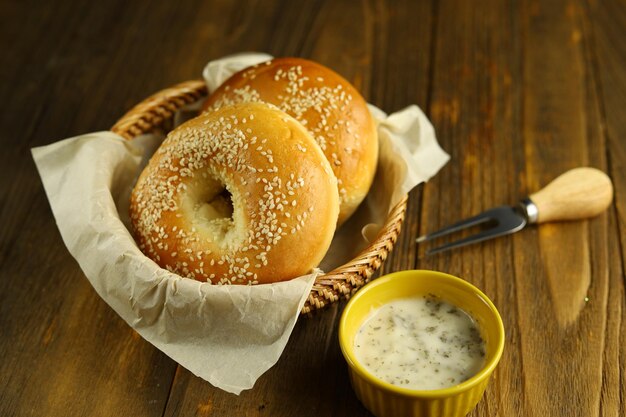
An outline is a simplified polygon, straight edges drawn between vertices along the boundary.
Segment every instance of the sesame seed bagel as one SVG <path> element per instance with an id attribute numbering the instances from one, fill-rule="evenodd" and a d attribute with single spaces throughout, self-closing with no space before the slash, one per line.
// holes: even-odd
<path id="1" fill-rule="evenodd" d="M 241 102 L 260 101 L 271 103 L 300 121 L 311 133 L 324 152 L 338 180 L 340 203 L 339 225 L 343 223 L 356 209 L 365 197 L 373 181 L 378 157 L 378 142 L 376 124 L 368 109 L 366 102 L 356 89 L 345 79 L 330 69 L 312 61 L 298 58 L 278 58 L 245 69 L 235 74 L 223 83 L 207 100 L 204 106 L 205 110 Z"/>
<path id="2" fill-rule="evenodd" d="M 139 178 L 131 196 L 130 214 L 135 236 L 141 250 L 161 266 L 182 276 L 222 284 L 252 284 L 282 281 L 306 274 L 318 265 L 328 249 L 335 230 L 338 213 L 338 195 L 337 182 L 329 163 L 312 137 L 299 122 L 273 106 L 260 103 L 244 103 L 224 107 L 186 122 L 171 132 L 153 156 Z"/>

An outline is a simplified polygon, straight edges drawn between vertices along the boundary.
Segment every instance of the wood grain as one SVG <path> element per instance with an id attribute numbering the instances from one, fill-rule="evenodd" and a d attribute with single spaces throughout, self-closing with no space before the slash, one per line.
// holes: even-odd
<path id="1" fill-rule="evenodd" d="M 521 54 L 519 4 L 494 1 L 475 3 L 456 1 L 438 2 L 438 11 L 431 85 L 430 115 L 444 149 L 451 153 L 452 160 L 424 189 L 420 233 L 428 232 L 497 205 L 514 202 L 522 196 L 518 175 L 523 166 L 519 151 L 522 147 L 521 126 Z M 520 359 L 520 344 L 521 332 L 517 324 L 519 310 L 525 308 L 516 297 L 515 265 L 512 241 L 509 237 L 426 258 L 423 254 L 428 245 L 420 246 L 418 268 L 441 270 L 461 277 L 478 286 L 492 298 L 500 310 L 506 330 L 507 344 L 500 364 L 482 402 L 471 415 L 505 416 L 526 414 L 527 404 L 522 394 L 523 386 L 524 364 Z"/>
<path id="2" fill-rule="evenodd" d="M 603 341 L 590 335 L 594 332 L 603 333 L 606 321 L 606 299 L 608 287 L 608 271 L 606 245 L 606 215 L 590 221 L 544 224 L 537 228 L 534 236 L 523 234 L 518 241 L 522 247 L 538 246 L 527 259 L 528 266 L 515 268 L 520 300 L 533 300 L 534 308 L 520 315 L 520 328 L 533 329 L 522 335 L 522 353 L 526 378 L 535 382 L 525 385 L 525 395 L 542 399 L 534 403 L 530 411 L 537 415 L 564 413 L 568 415 L 598 415 L 600 392 L 595 388 L 601 385 Z M 536 190 L 556 175 L 572 167 L 590 165 L 606 170 L 605 160 L 590 160 L 592 147 L 604 148 L 603 139 L 587 127 L 598 123 L 597 105 L 588 95 L 590 79 L 585 70 L 584 34 L 577 5 L 566 2 L 530 2 L 525 10 L 524 25 L 526 40 L 534 46 L 525 55 L 524 135 L 527 181 L 529 189 Z M 555 377 L 563 382 L 558 387 L 553 383 Z"/>
<path id="3" fill-rule="evenodd" d="M 429 86 L 431 82 L 433 62 L 431 62 L 434 43 L 433 34 L 436 29 L 436 8 L 433 2 L 407 2 L 398 2 L 391 11 L 391 17 L 384 27 L 377 28 L 375 33 L 387 33 L 388 41 L 376 48 L 375 68 L 385 68 L 374 73 L 371 102 L 390 112 L 398 111 L 409 105 L 417 105 L 425 111 L 429 111 Z M 418 254 L 415 238 L 420 235 L 420 216 L 423 185 L 419 185 L 409 195 L 408 205 L 402 230 L 395 247 L 381 269 L 380 274 L 406 269 L 416 268 Z M 408 77 L 388 76 L 395 73 L 399 68 L 412 74 Z M 419 24 L 410 24 L 404 21 L 408 15 L 421 22 Z M 372 19 L 376 14 L 375 10 L 371 10 Z M 402 48 L 396 47 L 403 44 Z"/>
<path id="4" fill-rule="evenodd" d="M 178 365 L 133 332 L 95 293 L 61 241 L 28 148 L 91 131 L 108 129 L 128 108 L 159 89 L 197 77 L 207 60 L 236 52 L 258 50 L 281 56 L 302 56 L 321 61 L 351 80 L 369 101 L 389 112 L 417 103 L 432 119 L 439 141 L 453 159 L 435 178 L 411 192 L 403 233 L 380 273 L 411 268 L 436 269 L 462 277 L 480 287 L 499 307 L 508 336 L 505 352 L 482 401 L 470 416 L 626 416 L 626 41 L 626 4 L 621 0 L 487 0 L 483 1 L 277 0 L 147 2 L 66 0 L 12 2 L 0 0 L 0 46 L 4 58 L 0 70 L 0 142 L 0 305 L 0 416 L 319 416 L 370 416 L 353 394 L 337 341 L 337 324 L 345 302 L 299 321 L 279 362 L 239 397 L 222 392 Z M 592 220 L 538 225 L 511 236 L 425 258 L 426 245 L 417 245 L 414 237 L 494 206 L 513 203 L 537 190 L 565 170 L 582 165 L 597 167 L 610 175 L 615 187 L 614 202 L 607 212 Z"/>
<path id="5" fill-rule="evenodd" d="M 109 416 L 111 409 L 122 415 L 161 415 L 176 365 L 163 354 L 135 335 L 95 293 L 65 249 L 58 234 L 28 149 L 32 146 L 53 141 L 81 132 L 105 128 L 125 106 L 119 95 L 112 100 L 118 107 L 106 106 L 103 94 L 88 97 L 88 91 L 98 91 L 97 84 L 103 81 L 111 91 L 126 92 L 136 84 L 132 79 L 118 80 L 121 89 L 115 91 L 112 75 L 99 69 L 114 52 L 115 40 L 109 45 L 107 37 L 118 18 L 117 10 L 139 15 L 138 10 L 111 3 L 111 9 L 87 3 L 48 2 L 44 4 L 22 2 L 19 6 L 1 7 L 3 35 L 0 41 L 8 59 L 2 85 L 6 101 L 0 115 L 4 127 L 1 140 L 6 151 L 1 153 L 0 162 L 3 170 L 0 284 L 0 349 L 3 359 L 0 363 L 0 415 L 14 416 L 67 415 Z"/>
<path id="6" fill-rule="evenodd" d="M 604 336 L 604 345 L 602 385 L 600 403 L 600 414 L 614 416 L 626 414 L 626 297 L 624 289 L 626 280 L 625 266 L 626 252 L 626 194 L 624 189 L 626 178 L 626 118 L 620 112 L 618 103 L 623 103 L 626 98 L 626 74 L 624 63 L 626 59 L 626 45 L 619 40 L 626 38 L 626 5 L 619 1 L 588 1 L 582 8 L 582 18 L 585 30 L 588 35 L 587 49 L 588 65 L 592 73 L 601 115 L 602 125 L 596 127 L 606 142 L 605 157 L 616 190 L 614 207 L 609 220 L 609 287 L 607 305 L 607 322 Z"/>

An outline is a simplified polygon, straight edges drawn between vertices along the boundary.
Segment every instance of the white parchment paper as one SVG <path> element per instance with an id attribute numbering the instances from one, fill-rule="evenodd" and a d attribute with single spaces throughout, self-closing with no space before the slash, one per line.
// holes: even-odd
<path id="1" fill-rule="evenodd" d="M 145 339 L 190 371 L 219 388 L 237 394 L 252 387 L 259 376 L 276 363 L 283 351 L 318 271 L 287 282 L 254 286 L 216 286 L 180 277 L 163 269 L 140 252 L 128 230 L 128 196 L 143 165 L 163 137 L 157 134 L 145 135 L 128 141 L 110 132 L 96 132 L 64 140 L 31 150 L 64 243 L 99 295 L 132 327 Z M 418 107 L 412 106 L 389 116 L 372 106 L 372 112 L 379 123 L 380 157 L 375 182 L 366 200 L 348 222 L 338 231 L 321 268 L 328 270 L 347 261 L 373 238 L 389 211 L 410 189 L 433 176 L 450 159 L 437 143 L 432 125 Z M 265 54 L 240 54 L 209 62 L 203 73 L 211 92 L 235 71 L 271 58 Z"/>

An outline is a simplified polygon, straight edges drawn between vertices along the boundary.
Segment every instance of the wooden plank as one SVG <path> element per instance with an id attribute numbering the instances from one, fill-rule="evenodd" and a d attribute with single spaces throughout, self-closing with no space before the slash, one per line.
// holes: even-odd
<path id="1" fill-rule="evenodd" d="M 525 395 L 536 400 L 528 405 L 529 415 L 557 415 L 586 416 L 600 414 L 600 388 L 603 378 L 603 358 L 609 282 L 608 216 L 604 214 L 594 220 L 543 225 L 530 232 L 518 235 L 514 241 L 516 250 L 526 252 L 516 264 L 517 297 L 524 308 L 519 314 Z M 606 170 L 605 144 L 601 134 L 599 112 L 585 46 L 589 37 L 582 25 L 580 5 L 572 2 L 548 2 L 529 1 L 524 8 L 523 32 L 525 45 L 524 66 L 524 120 L 523 124 L 526 184 L 527 192 L 538 189 L 564 170 L 583 165 L 592 165 Z"/>
<path id="2" fill-rule="evenodd" d="M 375 60 L 372 64 L 373 73 L 371 101 L 388 113 L 398 111 L 410 105 L 418 105 L 424 112 L 428 111 L 429 101 L 428 97 L 432 74 L 431 54 L 433 46 L 433 32 L 435 23 L 433 19 L 435 5 L 431 2 L 401 2 L 386 10 L 371 9 L 372 17 L 377 16 L 384 30 L 378 30 L 375 43 Z M 396 245 L 381 269 L 380 274 L 415 268 L 417 263 L 417 252 L 415 238 L 419 236 L 421 197 L 422 184 L 410 192 L 404 223 Z M 407 23 L 399 24 L 405 19 L 420 23 L 411 24 Z M 388 12 L 389 16 L 383 14 Z"/>
<path id="3" fill-rule="evenodd" d="M 451 161 L 437 176 L 424 187 L 420 234 L 432 231 L 495 206 L 515 202 L 523 196 L 517 173 L 523 167 L 521 125 L 521 102 L 522 84 L 519 4 L 515 1 L 487 1 L 483 2 L 437 1 L 437 28 L 433 53 L 431 94 L 429 113 L 443 147 L 451 154 Z M 518 325 L 519 310 L 524 308 L 516 297 L 514 253 L 512 239 L 506 236 L 500 239 L 429 257 L 424 256 L 424 250 L 446 240 L 420 245 L 417 266 L 422 269 L 435 269 L 461 277 L 481 288 L 497 305 L 505 324 L 507 343 L 501 362 L 483 399 L 471 416 L 489 415 L 494 416 L 525 415 L 526 409 L 523 394 L 523 364 L 519 361 L 521 331 Z"/>
<path id="4" fill-rule="evenodd" d="M 585 34 L 581 26 L 581 10 L 561 4 L 532 3 L 527 5 L 483 3 L 478 7 L 457 2 L 441 2 L 438 22 L 445 20 L 447 28 L 437 32 L 434 64 L 433 96 L 430 112 L 443 144 L 453 155 L 451 164 L 424 190 L 423 225 L 434 222 L 429 231 L 502 203 L 513 203 L 568 168 L 587 164 L 606 168 L 597 104 L 582 44 Z M 417 265 L 459 275 L 483 288 L 499 306 L 507 331 L 508 344 L 496 377 L 474 415 L 591 415 L 599 410 L 599 393 L 591 387 L 599 386 L 602 378 L 608 271 L 607 216 L 590 222 L 550 225 L 521 234 L 421 260 Z M 600 337 L 578 347 L 562 344 L 563 340 L 575 341 L 592 330 L 600 332 Z M 593 307 L 580 301 L 586 296 L 595 300 Z M 517 11 L 523 5 L 523 21 Z M 616 352 L 615 344 L 607 352 Z M 523 35 L 524 46 L 517 40 Z"/>
<path id="5" fill-rule="evenodd" d="M 601 415 L 614 416 L 626 414 L 626 298 L 624 288 L 625 284 L 626 236 L 626 196 L 623 191 L 626 183 L 626 118 L 623 104 L 626 99 L 626 46 L 623 40 L 626 36 L 626 8 L 623 2 L 615 1 L 587 1 L 581 15 L 585 30 L 589 37 L 587 46 L 590 65 L 593 69 L 594 79 L 603 120 L 604 128 L 602 132 L 606 139 L 606 157 L 610 175 L 614 183 L 615 191 L 615 205 L 608 230 L 615 231 L 615 236 L 611 234 L 609 243 L 610 259 L 610 276 L 607 306 L 607 321 L 604 341 L 605 349 L 603 359 L 603 375 L 600 405 Z"/>

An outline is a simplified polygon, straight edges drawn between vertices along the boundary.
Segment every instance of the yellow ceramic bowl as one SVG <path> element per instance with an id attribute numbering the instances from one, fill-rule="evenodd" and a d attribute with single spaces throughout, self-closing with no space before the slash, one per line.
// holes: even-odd
<path id="1" fill-rule="evenodd" d="M 351 381 L 356 394 L 365 407 L 378 417 L 401 417 L 405 416 L 418 417 L 462 417 L 471 411 L 482 397 L 490 377 L 502 355 L 505 337 L 503 324 L 497 309 L 484 293 L 464 280 L 444 273 L 424 270 L 409 270 L 394 273 L 381 277 L 369 283 L 356 293 L 347 304 L 341 318 L 339 328 L 339 339 L 342 352 L 348 363 Z M 430 390 L 414 390 L 390 384 L 376 377 L 357 361 L 354 351 L 354 341 L 357 331 L 371 311 L 393 300 L 428 294 L 432 294 L 459 307 L 468 313 L 476 320 L 487 349 L 484 367 L 475 375 L 462 383 L 446 389 Z"/>

